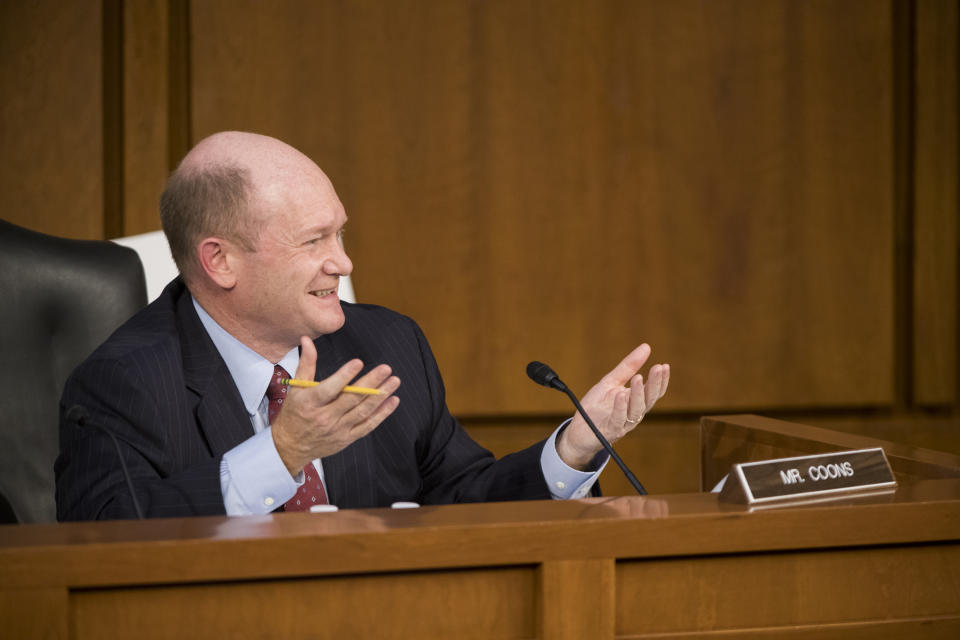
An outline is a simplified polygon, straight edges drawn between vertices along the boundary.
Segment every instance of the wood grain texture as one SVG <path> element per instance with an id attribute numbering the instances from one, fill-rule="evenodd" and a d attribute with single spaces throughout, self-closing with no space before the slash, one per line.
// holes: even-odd
<path id="1" fill-rule="evenodd" d="M 642 339 L 654 344 L 656 359 L 672 362 L 676 376 L 664 408 L 887 405 L 893 402 L 892 32 L 889 6 L 880 2 L 701 2 L 365 2 L 191 3 L 192 126 L 196 138 L 232 127 L 278 136 L 301 148 L 329 172 L 352 218 L 347 239 L 360 297 L 410 314 L 423 325 L 444 370 L 451 407 L 461 415 L 560 413 L 563 400 L 524 387 L 522 368 L 535 357 L 555 365 L 571 387 L 581 393 Z"/>
<path id="2" fill-rule="evenodd" d="M 66 640 L 71 637 L 69 633 L 69 613 L 68 590 L 62 586 L 51 588 L 28 589 L 12 591 L 8 590 L 0 591 L 0 627 L 7 638 L 32 638 L 48 640 Z"/>
<path id="3" fill-rule="evenodd" d="M 218 517 L 0 527 L 0 603 L 37 602 L 39 594 L 70 591 L 69 613 L 54 608 L 49 615 L 59 626 L 69 616 L 73 638 L 122 636 L 134 626 L 169 631 L 189 618 L 192 629 L 224 632 L 232 637 L 261 637 L 285 630 L 317 636 L 303 619 L 328 618 L 335 637 L 473 636 L 530 637 L 612 637 L 611 621 L 623 638 L 674 630 L 687 635 L 744 632 L 766 638 L 779 628 L 797 637 L 824 637 L 831 633 L 876 631 L 884 638 L 903 631 L 914 637 L 939 637 L 956 628 L 960 581 L 960 479 L 935 479 L 954 469 L 955 456 L 915 451 L 912 457 L 930 462 L 928 479 L 904 481 L 892 495 L 837 499 L 830 503 L 759 510 L 720 504 L 714 494 L 454 505 L 405 510 L 347 510 L 331 514 L 292 513 L 240 518 Z M 713 420 L 759 432 L 777 434 L 779 426 L 754 415 Z M 797 440 L 823 435 L 827 444 L 851 436 L 798 425 Z M 445 610 L 427 611 L 445 596 L 451 604 Z M 369 616 L 374 601 L 381 616 Z"/>
<path id="4" fill-rule="evenodd" d="M 918 447 L 960 455 L 960 415 L 947 413 L 938 415 L 918 415 L 908 413 L 897 415 L 863 416 L 859 415 L 833 416 L 829 415 L 790 417 L 791 421 L 877 438 L 884 440 L 912 445 Z"/>
<path id="5" fill-rule="evenodd" d="M 957 546 L 904 548 L 896 554 L 874 549 L 833 551 L 799 554 L 665 560 L 658 562 L 622 562 L 617 564 L 617 635 L 640 636 L 644 634 L 803 625 L 824 625 L 886 619 L 956 617 L 960 609 L 960 556 Z M 828 518 L 821 523 L 825 528 L 831 526 Z"/>
<path id="6" fill-rule="evenodd" d="M 103 197 L 104 201 L 102 238 L 115 238 L 123 236 L 123 206 L 124 200 L 123 167 L 123 124 L 125 115 L 123 107 L 124 10 L 122 0 L 102 0 L 102 29 L 103 33 L 101 53 L 102 83 L 102 140 L 103 154 L 102 169 Z"/>
<path id="7" fill-rule="evenodd" d="M 915 121 L 914 206 L 915 265 L 913 277 L 914 297 L 913 317 L 914 397 L 919 405 L 956 405 L 958 397 L 957 346 L 958 272 L 957 253 L 960 230 L 958 223 L 960 188 L 960 129 L 957 124 L 960 105 L 960 85 L 958 77 L 958 41 L 960 30 L 958 3 L 921 0 L 916 3 Z"/>
<path id="8" fill-rule="evenodd" d="M 63 3 L 52 0 L 34 2 L 0 2 L 0 135 L 4 159 L 0 177 L 0 216 L 9 221 L 45 233 L 85 239 L 102 239 L 104 217 L 102 87 L 102 2 Z"/>
<path id="9" fill-rule="evenodd" d="M 361 298 L 405 310 L 424 325 L 444 368 L 454 410 L 465 416 L 553 415 L 565 411 L 564 399 L 524 388 L 521 368 L 529 358 L 547 359 L 581 393 L 638 340 L 651 341 L 657 359 L 673 362 L 675 377 L 664 410 L 912 407 L 894 393 L 894 371 L 903 371 L 902 388 L 920 406 L 957 407 L 957 370 L 957 9 L 955 3 L 921 0 L 895 12 L 887 2 L 574 2 L 293 2 L 153 0 L 112 6 L 122 15 L 122 223 L 125 234 L 158 228 L 155 200 L 164 175 L 194 141 L 220 128 L 247 128 L 275 135 L 300 146 L 330 172 L 353 218 L 348 239 Z M 0 140 L 7 159 L 0 174 L 2 217 L 41 231 L 72 237 L 104 236 L 104 170 L 104 3 L 73 7 L 41 3 L 2 3 Z M 913 263 L 894 263 L 894 189 L 908 169 Z M 897 104 L 913 105 L 908 144 L 895 142 Z M 904 53 L 912 55 L 912 82 L 895 82 Z M 910 305 L 899 313 L 913 325 L 893 327 L 893 304 Z M 894 297 L 900 283 L 911 283 L 913 297 Z M 911 14 L 913 32 L 891 22 Z"/>
<path id="10" fill-rule="evenodd" d="M 125 3 L 123 11 L 123 41 L 122 98 L 123 108 L 122 201 L 123 235 L 132 235 L 160 229 L 159 199 L 169 173 L 169 119 L 168 115 L 170 75 L 169 70 L 169 0 L 150 0 L 145 2 Z"/>
<path id="11" fill-rule="evenodd" d="M 110 639 L 191 637 L 258 638 L 276 637 L 405 639 L 410 638 L 533 638 L 535 634 L 535 571 L 531 568 L 492 569 L 287 580 L 259 582 L 81 591 L 72 593 L 73 637 Z"/>
<path id="12" fill-rule="evenodd" d="M 650 494 L 685 493 L 700 490 L 694 470 L 699 466 L 699 419 L 667 419 L 651 414 L 632 432 L 614 444 L 615 449 L 627 465 L 633 471 Z M 499 457 L 518 451 L 549 436 L 568 416 L 557 416 L 553 418 L 518 420 L 466 419 L 464 425 L 471 437 Z M 599 481 L 604 496 L 635 495 L 634 489 L 612 461 L 601 476 Z"/>
<path id="13" fill-rule="evenodd" d="M 324 517 L 283 515 L 269 517 L 164 519 L 141 522 L 97 523 L 0 528 L 0 589 L 40 588 L 68 584 L 76 588 L 138 585 L 149 575 L 151 583 L 204 583 L 237 580 L 289 578 L 484 566 L 533 565 L 556 560 L 583 558 L 655 558 L 849 547 L 915 545 L 960 539 L 960 507 L 956 497 L 960 479 L 905 482 L 892 496 L 844 498 L 826 504 L 756 511 L 718 503 L 716 494 L 672 494 L 667 496 L 598 498 L 582 500 L 459 505 L 424 508 L 401 514 L 387 509 L 341 511 Z M 270 554 L 262 553 L 269 540 Z"/>
<path id="14" fill-rule="evenodd" d="M 848 640 L 901 640 L 905 638 L 931 640 L 954 640 L 960 630 L 960 616 L 937 616 L 899 620 L 887 620 L 845 623 L 779 626 L 762 628 L 739 628 L 735 630 L 681 632 L 669 634 L 670 640 L 717 640 L 733 638 L 752 640 L 778 640 L 784 638 L 792 640 L 834 640 L 839 637 Z M 642 638 L 664 638 L 657 634 L 625 634 L 617 636 L 619 640 L 636 640 Z"/>
<path id="15" fill-rule="evenodd" d="M 735 415 L 731 416 L 707 416 L 701 419 L 700 449 L 701 490 L 710 490 L 731 468 L 734 463 L 765 460 L 838 451 L 881 447 L 898 482 L 935 478 L 960 478 L 960 456 L 852 433 L 846 433 L 753 415 Z"/>
<path id="16" fill-rule="evenodd" d="M 651 494 L 683 493 L 701 490 L 699 480 L 692 471 L 700 466 L 700 417 L 665 416 L 656 411 L 646 417 L 639 427 L 613 446 Z M 960 455 L 960 417 L 953 415 L 851 415 L 812 414 L 792 414 L 781 420 L 813 426 L 919 448 Z M 541 418 L 466 418 L 463 423 L 471 437 L 500 457 L 524 448 L 548 436 L 568 415 Z M 611 465 L 599 479 L 604 496 L 634 495 L 634 491 L 618 469 Z M 728 466 L 719 471 L 721 476 L 729 470 Z"/>
<path id="17" fill-rule="evenodd" d="M 613 559 L 577 559 L 546 562 L 541 565 L 539 572 L 540 584 L 538 610 L 540 617 L 539 637 L 560 640 L 577 640 L 585 638 L 600 640 L 613 638 L 615 618 L 614 604 L 615 590 L 615 566 Z"/>

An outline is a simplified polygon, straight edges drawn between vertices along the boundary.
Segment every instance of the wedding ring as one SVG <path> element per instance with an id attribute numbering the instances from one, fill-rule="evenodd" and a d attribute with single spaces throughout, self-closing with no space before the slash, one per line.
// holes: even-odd
<path id="1" fill-rule="evenodd" d="M 633 420 L 627 419 L 626 422 L 628 424 L 635 425 L 640 422 L 642 418 L 637 418 L 639 419 Z"/>

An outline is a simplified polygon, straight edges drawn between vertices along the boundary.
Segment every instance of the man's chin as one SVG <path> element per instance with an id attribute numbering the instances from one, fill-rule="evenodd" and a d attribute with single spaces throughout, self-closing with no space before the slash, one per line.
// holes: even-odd
<path id="1" fill-rule="evenodd" d="M 328 312 L 323 318 L 318 318 L 313 324 L 313 333 L 315 338 L 324 335 L 333 333 L 342 328 L 345 323 L 345 317 L 341 309 L 338 304 L 337 313 Z"/>

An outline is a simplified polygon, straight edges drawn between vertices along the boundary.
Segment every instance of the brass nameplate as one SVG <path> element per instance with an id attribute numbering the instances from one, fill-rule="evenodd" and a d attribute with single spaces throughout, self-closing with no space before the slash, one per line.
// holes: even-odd
<path id="1" fill-rule="evenodd" d="M 734 464 L 720 494 L 721 501 L 752 505 L 797 498 L 808 498 L 878 490 L 896 487 L 896 482 L 884 452 L 881 448 L 866 449 Z"/>

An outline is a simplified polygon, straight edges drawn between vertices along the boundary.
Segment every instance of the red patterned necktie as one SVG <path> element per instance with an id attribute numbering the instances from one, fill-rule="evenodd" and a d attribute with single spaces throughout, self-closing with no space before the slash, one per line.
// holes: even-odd
<path id="1" fill-rule="evenodd" d="M 305 480 L 304 484 L 299 487 L 296 494 L 284 505 L 286 511 L 307 511 L 312 505 L 324 504 L 328 503 L 326 492 L 316 466 L 311 461 L 303 469 Z M 269 402 L 268 409 L 268 421 L 272 424 L 282 408 L 289 387 L 281 383 L 281 379 L 291 377 L 281 366 L 276 365 L 266 393 Z"/>

